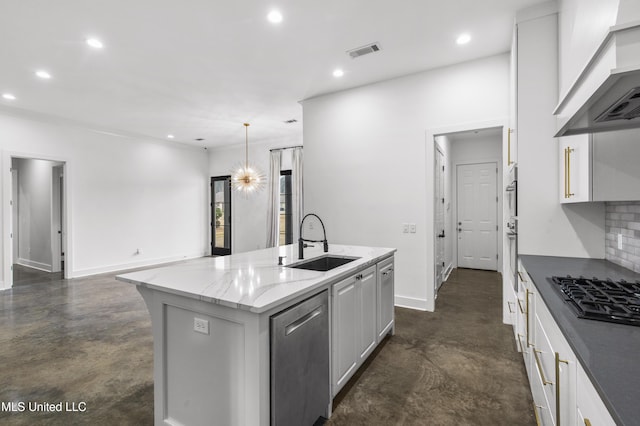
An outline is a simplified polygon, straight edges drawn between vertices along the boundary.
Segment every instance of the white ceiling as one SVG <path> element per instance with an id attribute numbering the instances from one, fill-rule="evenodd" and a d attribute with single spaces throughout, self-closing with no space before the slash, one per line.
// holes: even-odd
<path id="1" fill-rule="evenodd" d="M 323 94 L 508 51 L 515 11 L 543 1 L 539 0 L 331 0 L 318 1 L 298 0 L 261 1 L 255 0 L 5 0 L 0 3 L 0 93 L 12 93 L 18 99 L 11 101 L 0 98 L 0 105 L 37 112 L 82 122 L 104 130 L 164 139 L 174 133 L 176 141 L 210 147 L 244 143 L 243 122 L 251 122 L 249 141 L 302 141 L 302 109 L 298 101 Z M 380 42 L 382 51 L 353 60 L 344 52 L 371 42 Z M 265 17 L 272 8 L 279 9 L 285 18 L 279 26 L 269 23 Z M 106 48 L 96 51 L 85 44 L 86 37 L 100 37 Z M 474 37 L 468 45 L 457 46 L 454 39 L 464 31 Z M 44 68 L 52 74 L 51 80 L 39 80 L 33 72 Z M 344 69 L 345 75 L 338 80 L 331 75 L 336 66 Z M 297 124 L 283 124 L 287 119 L 298 119 Z"/>

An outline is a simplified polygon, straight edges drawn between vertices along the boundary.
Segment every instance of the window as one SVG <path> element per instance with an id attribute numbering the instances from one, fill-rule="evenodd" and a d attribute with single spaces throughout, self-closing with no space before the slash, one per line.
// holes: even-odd
<path id="1" fill-rule="evenodd" d="M 292 189 L 291 170 L 281 171 L 280 178 L 280 197 L 279 220 L 280 220 L 279 227 L 279 245 L 291 244 L 293 238 L 292 203 Z"/>

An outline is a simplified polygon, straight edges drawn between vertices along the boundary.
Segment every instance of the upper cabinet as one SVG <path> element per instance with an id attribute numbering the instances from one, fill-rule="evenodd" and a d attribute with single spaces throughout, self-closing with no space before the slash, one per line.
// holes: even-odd
<path id="1" fill-rule="evenodd" d="M 560 179 L 560 203 L 566 203 L 585 202 L 592 201 L 592 150 L 591 135 L 587 134 L 559 138 L 559 165 L 560 171 L 559 175 Z"/>
<path id="2" fill-rule="evenodd" d="M 627 201 L 640 200 L 640 167 L 638 167 L 638 159 L 640 159 L 640 130 L 635 129 L 612 132 L 598 133 L 592 134 L 593 172 L 593 201 Z"/>
<path id="3" fill-rule="evenodd" d="M 518 91 L 518 62 L 517 58 L 518 46 L 518 39 L 517 26 L 514 26 L 510 58 L 510 93 L 509 116 L 509 125 L 507 139 L 506 161 L 503 162 L 506 164 L 506 169 L 517 163 L 517 113 Z"/>

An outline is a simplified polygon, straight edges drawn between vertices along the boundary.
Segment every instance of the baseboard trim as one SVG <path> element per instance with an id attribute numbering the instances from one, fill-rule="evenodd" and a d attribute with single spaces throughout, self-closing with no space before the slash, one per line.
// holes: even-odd
<path id="1" fill-rule="evenodd" d="M 193 259 L 205 256 L 207 255 L 203 253 L 193 253 L 189 254 L 179 255 L 161 258 L 149 259 L 133 262 L 129 262 L 98 267 L 75 270 L 70 274 L 69 278 L 76 278 L 89 276 L 138 268 L 142 267 L 159 265 L 176 261 Z"/>
<path id="2" fill-rule="evenodd" d="M 402 296 L 395 296 L 395 306 L 406 308 L 423 311 L 428 311 L 427 306 L 427 300 L 408 297 Z"/>
<path id="3" fill-rule="evenodd" d="M 52 272 L 52 265 L 39 262 L 26 259 L 22 258 L 18 258 L 16 263 L 22 266 L 31 268 L 46 272 Z"/>

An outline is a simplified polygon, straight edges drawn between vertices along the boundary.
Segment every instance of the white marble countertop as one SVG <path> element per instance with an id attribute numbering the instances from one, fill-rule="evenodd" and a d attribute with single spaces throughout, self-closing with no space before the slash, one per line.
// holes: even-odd
<path id="1" fill-rule="evenodd" d="M 194 299 L 258 313 L 264 312 L 306 293 L 348 276 L 354 271 L 372 265 L 394 253 L 397 249 L 389 248 L 338 245 L 329 244 L 329 255 L 358 257 L 358 259 L 326 272 L 322 272 L 286 267 L 291 264 L 301 262 L 298 258 L 298 244 L 284 246 L 218 257 L 206 257 L 178 264 L 119 275 L 115 279 L 133 284 Z M 304 255 L 305 260 L 324 255 L 321 243 L 315 247 L 305 248 Z M 278 256 L 286 256 L 283 262 L 285 266 L 278 266 Z"/>

